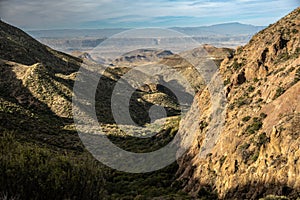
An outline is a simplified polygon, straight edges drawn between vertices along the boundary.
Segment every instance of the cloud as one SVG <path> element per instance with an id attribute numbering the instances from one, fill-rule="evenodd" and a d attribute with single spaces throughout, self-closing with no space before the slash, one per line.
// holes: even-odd
<path id="1" fill-rule="evenodd" d="M 150 0 L 137 0 L 133 1 L 123 0 L 54 0 L 50 1 L 42 0 L 2 0 L 0 3 L 1 18 L 9 22 L 27 29 L 60 28 L 76 28 L 87 27 L 91 28 L 120 27 L 139 27 L 156 26 L 165 27 L 177 25 L 178 26 L 196 26 L 233 21 L 263 25 L 272 23 L 295 8 L 299 5 L 298 0 L 268 0 L 264 1 L 256 0 Z"/>

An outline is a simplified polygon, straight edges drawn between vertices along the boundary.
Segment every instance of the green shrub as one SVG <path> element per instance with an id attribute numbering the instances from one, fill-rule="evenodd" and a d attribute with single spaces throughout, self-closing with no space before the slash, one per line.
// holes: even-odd
<path id="1" fill-rule="evenodd" d="M 262 128 L 263 124 L 261 120 L 257 118 L 253 118 L 253 123 L 247 126 L 246 131 L 247 133 L 252 134 L 256 133 L 256 132 Z"/>
<path id="2" fill-rule="evenodd" d="M 260 117 L 263 119 L 267 117 L 267 114 L 263 113 L 260 113 Z"/>
<path id="3" fill-rule="evenodd" d="M 300 68 L 299 68 L 296 70 L 295 77 L 294 77 L 293 85 L 296 84 L 297 82 L 300 81 Z M 300 66 L 299 66 L 300 67 Z"/>
<path id="4" fill-rule="evenodd" d="M 282 67 L 278 69 L 275 71 L 274 70 L 274 75 L 279 74 L 277 73 L 281 72 L 285 70 L 285 67 Z"/>
<path id="5" fill-rule="evenodd" d="M 239 109 L 241 107 L 244 105 L 249 105 L 250 103 L 250 99 L 248 99 L 245 97 L 241 97 L 237 99 L 235 103 Z"/>
<path id="6" fill-rule="evenodd" d="M 202 130 L 208 126 L 210 124 L 206 123 L 208 122 L 202 121 L 200 123 L 200 130 Z"/>
<path id="7" fill-rule="evenodd" d="M 294 29 L 293 28 L 292 33 L 297 34 L 299 31 L 296 29 Z"/>
<path id="8" fill-rule="evenodd" d="M 232 65 L 232 68 L 235 70 L 237 70 L 241 68 L 242 66 L 242 64 L 237 62 L 236 60 L 235 60 Z"/>
<path id="9" fill-rule="evenodd" d="M 249 148 L 251 146 L 249 145 L 251 144 L 245 143 L 238 148 L 241 150 L 245 150 Z"/>
<path id="10" fill-rule="evenodd" d="M 260 97 L 257 101 L 257 103 L 259 103 L 263 102 L 263 99 L 261 98 Z"/>
<path id="11" fill-rule="evenodd" d="M 234 104 L 230 104 L 228 107 L 229 110 L 233 110 L 235 106 Z"/>
<path id="12" fill-rule="evenodd" d="M 275 94 L 273 99 L 275 99 L 282 95 L 285 91 L 285 89 L 281 87 L 278 87 Z"/>
<path id="13" fill-rule="evenodd" d="M 252 155 L 251 160 L 254 162 L 256 162 L 259 156 L 259 152 L 257 151 Z"/>
<path id="14" fill-rule="evenodd" d="M 287 72 L 288 73 L 290 73 L 295 70 L 295 67 L 291 67 Z"/>
<path id="15" fill-rule="evenodd" d="M 260 120 L 260 118 L 256 117 L 254 117 L 253 120 L 253 122 L 259 122 Z"/>
<path id="16" fill-rule="evenodd" d="M 299 57 L 300 51 L 300 47 L 297 47 L 295 51 L 292 54 L 291 52 L 289 53 L 287 52 L 283 53 L 280 55 L 278 57 L 274 62 L 275 64 L 279 64 L 278 63 L 286 61 L 290 59 L 295 59 Z"/>
<path id="17" fill-rule="evenodd" d="M 300 53 L 300 47 L 297 47 L 294 54 L 297 55 L 299 55 Z"/>
<path id="18" fill-rule="evenodd" d="M 261 90 L 258 90 L 257 93 L 257 95 L 261 96 L 262 95 Z"/>
<path id="19" fill-rule="evenodd" d="M 255 87 L 251 86 L 249 86 L 247 90 L 249 92 L 253 92 L 255 89 Z"/>
<path id="20" fill-rule="evenodd" d="M 263 134 L 260 134 L 258 138 L 257 145 L 259 147 L 265 144 L 271 140 L 267 137 L 266 133 L 261 133 Z"/>
<path id="21" fill-rule="evenodd" d="M 229 83 L 230 85 L 230 79 L 229 78 L 224 81 L 224 86 L 228 85 Z"/>
<path id="22" fill-rule="evenodd" d="M 245 122 L 249 121 L 251 118 L 250 116 L 247 116 L 243 118 L 242 121 Z"/>

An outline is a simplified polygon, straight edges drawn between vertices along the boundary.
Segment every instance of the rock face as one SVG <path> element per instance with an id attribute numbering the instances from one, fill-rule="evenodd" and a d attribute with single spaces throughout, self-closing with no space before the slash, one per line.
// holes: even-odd
<path id="1" fill-rule="evenodd" d="M 226 121 L 217 142 L 211 152 L 204 157 L 198 156 L 203 145 L 207 129 L 206 125 L 211 123 L 210 115 L 211 111 L 210 95 L 207 89 L 197 95 L 194 102 L 199 108 L 202 114 L 189 113 L 182 124 L 181 135 L 184 143 L 190 130 L 185 124 L 197 125 L 196 131 L 198 136 L 194 141 L 192 146 L 188 151 L 179 161 L 180 168 L 178 172 L 179 182 L 185 190 L 195 196 L 199 196 L 208 190 L 217 193 L 220 199 L 255 199 L 267 196 L 268 194 L 283 195 L 293 198 L 300 196 L 300 142 L 299 138 L 300 134 L 300 46 L 300 8 L 297 9 L 276 23 L 255 35 L 246 46 L 238 48 L 234 56 L 226 58 L 221 64 L 220 72 L 223 76 L 227 101 Z"/>

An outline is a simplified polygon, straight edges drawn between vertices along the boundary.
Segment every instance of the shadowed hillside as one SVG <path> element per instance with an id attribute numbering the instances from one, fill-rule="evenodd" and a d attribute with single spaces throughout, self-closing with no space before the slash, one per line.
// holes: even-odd
<path id="1" fill-rule="evenodd" d="M 41 44 L 20 30 L 7 24 L 0 22 L 0 122 L 1 152 L 0 157 L 1 173 L 0 184 L 0 198 L 31 199 L 118 199 L 122 197 L 133 198 L 137 196 L 153 197 L 160 196 L 183 198 L 188 196 L 170 187 L 177 165 L 175 164 L 159 172 L 142 175 L 133 175 L 119 172 L 109 169 L 94 159 L 89 153 L 85 151 L 74 127 L 72 116 L 72 89 L 78 70 L 82 64 L 82 60 L 53 50 L 46 46 Z M 142 147 L 144 151 L 150 148 L 157 148 L 158 140 L 170 140 L 176 131 L 176 119 L 159 136 L 143 142 L 139 145 L 134 138 L 121 137 L 116 127 L 112 128 L 105 126 L 111 136 L 111 140 L 125 148 L 136 151 Z M 107 76 L 103 76 L 99 89 L 101 96 L 99 103 L 102 113 L 104 108 L 109 108 L 109 92 L 111 88 L 110 84 L 118 79 L 118 69 L 106 72 Z M 104 115 L 102 119 L 99 114 L 102 123 L 109 121 L 111 117 Z M 154 180 L 163 179 L 166 180 L 161 184 Z M 143 113 L 144 105 L 138 105 Z"/>

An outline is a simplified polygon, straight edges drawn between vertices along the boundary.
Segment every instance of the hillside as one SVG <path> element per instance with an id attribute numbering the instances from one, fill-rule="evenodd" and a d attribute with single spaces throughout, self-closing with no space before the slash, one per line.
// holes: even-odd
<path id="1" fill-rule="evenodd" d="M 300 109 L 299 105 L 300 95 L 300 8 L 297 9 L 276 23 L 255 35 L 248 44 L 237 49 L 233 57 L 225 59 L 221 64 L 220 71 L 224 78 L 225 89 L 227 100 L 226 120 L 222 131 L 211 152 L 204 157 L 198 156 L 206 148 L 204 141 L 211 136 L 206 134 L 208 126 L 198 126 L 196 131 L 198 136 L 191 148 L 179 162 L 179 183 L 184 186 L 184 190 L 195 196 L 204 194 L 209 191 L 214 191 L 221 199 L 256 199 L 264 197 L 270 194 L 287 196 L 294 200 L 300 196 L 300 184 L 299 180 L 300 172 L 299 150 L 300 142 L 299 138 L 300 130 Z M 210 124 L 210 109 L 209 92 L 207 89 L 198 94 L 194 102 L 194 106 L 198 106 L 201 112 L 191 125 L 190 119 L 195 119 L 195 113 L 188 114 L 182 125 L 179 133 L 183 138 L 183 142 L 188 139 L 189 127 L 195 124 Z"/>
<path id="2" fill-rule="evenodd" d="M 119 199 L 124 198 L 131 199 L 135 198 L 146 199 L 190 199 L 191 197 L 172 184 L 178 167 L 176 163 L 156 172 L 144 174 L 129 174 L 110 169 L 97 161 L 87 152 L 78 135 L 73 121 L 72 104 L 73 87 L 79 68 L 83 67 L 86 71 L 90 69 L 100 69 L 104 67 L 93 60 L 88 53 L 80 52 L 74 52 L 74 57 L 54 50 L 40 43 L 19 29 L 0 21 L 0 113 L 0 144 L 1 150 L 0 157 L 1 173 L 0 186 L 0 198 L 41 199 Z M 180 109 L 174 94 L 162 85 L 172 81 L 172 74 L 167 78 L 162 78 L 158 75 L 152 78 L 137 70 L 132 74 L 137 78 L 152 81 L 152 84 L 142 86 L 134 93 L 130 103 L 130 113 L 135 122 L 146 128 L 142 130 L 126 125 L 129 132 L 125 133 L 115 123 L 111 110 L 111 96 L 117 81 L 132 68 L 131 64 L 144 64 L 151 61 L 153 65 L 158 65 L 162 62 L 167 62 L 168 66 L 173 67 L 179 63 L 167 61 L 179 59 L 172 52 L 166 51 L 139 50 L 125 54 L 105 71 L 99 82 L 96 94 L 96 107 L 99 123 L 111 141 L 123 149 L 134 152 L 146 152 L 158 149 L 172 140 L 178 129 Z M 159 129 L 149 125 L 149 121 L 161 118 L 150 119 L 148 112 L 153 105 L 162 105 L 167 111 L 166 123 Z M 181 60 L 178 66 L 187 76 L 193 74 Z M 156 133 L 151 137 L 144 139 L 131 137 L 138 134 L 143 135 Z M 224 53 L 216 59 L 225 59 L 229 54 Z M 219 50 L 211 47 L 211 53 Z M 130 84 L 135 86 L 134 76 Z M 186 99 L 191 102 L 191 98 Z"/>
<path id="3" fill-rule="evenodd" d="M 123 197 L 131 198 L 147 196 L 151 198 L 162 196 L 166 198 L 190 198 L 185 194 L 180 192 L 174 188 L 170 187 L 177 167 L 176 163 L 158 172 L 141 175 L 133 175 L 112 170 L 98 162 L 85 149 L 79 138 L 72 119 L 72 103 L 73 85 L 79 68 L 85 64 L 81 59 L 56 51 L 40 43 L 17 28 L 0 21 L 0 114 L 0 199 L 101 199 L 105 198 L 116 199 Z M 177 130 L 178 118 L 170 117 L 169 122 L 160 131 L 158 135 L 144 141 L 123 134 L 114 123 L 110 109 L 110 97 L 114 84 L 128 69 L 124 68 L 108 69 L 103 76 L 97 94 L 97 106 L 99 121 L 112 141 L 123 148 L 133 151 L 147 151 L 158 148 L 171 139 Z M 132 106 L 132 113 L 138 123 L 144 124 L 149 121 L 149 117 L 145 115 L 145 110 L 155 103 L 162 103 L 169 108 L 171 116 L 177 115 L 177 106 L 173 99 L 159 90 L 152 93 L 142 91 L 134 95 Z M 158 99 L 152 98 L 137 102 L 137 98 L 147 95 L 160 97 Z M 159 177 L 164 177 L 165 181 L 161 184 L 156 182 Z M 103 67 L 92 62 L 88 62 L 95 67 Z M 141 181 L 145 186 L 140 187 Z M 140 117 L 140 112 L 145 117 Z M 82 59 L 89 59 L 83 56 Z"/>
<path id="4" fill-rule="evenodd" d="M 219 48 L 209 45 L 187 51 L 177 55 L 167 50 L 140 49 L 123 55 L 106 66 L 96 63 L 88 53 L 75 51 L 72 56 L 56 51 L 32 38 L 20 29 L 0 21 L 0 199 L 177 199 L 258 199 L 271 195 L 286 196 L 294 200 L 300 196 L 300 140 L 300 108 L 298 104 L 300 91 L 300 7 L 283 19 L 256 34 L 247 45 L 237 48 L 235 52 L 228 48 Z M 159 149 L 169 143 L 177 133 L 182 139 L 181 144 L 183 148 L 192 141 L 192 145 L 178 161 L 158 171 L 142 174 L 131 174 L 108 168 L 98 161 L 86 150 L 79 137 L 74 124 L 72 106 L 73 88 L 75 80 L 84 82 L 89 79 L 96 79 L 96 70 L 101 70 L 106 67 L 98 83 L 95 98 L 95 108 L 99 125 L 111 141 L 122 149 L 137 153 L 150 152 Z M 212 113 L 222 116 L 223 110 L 213 110 L 210 89 L 193 66 L 204 59 L 214 60 L 223 77 L 225 102 L 220 102 L 226 106 L 225 123 L 220 133 L 207 134 L 210 127 L 216 127 Z M 130 131 L 125 133 L 116 123 L 111 107 L 113 90 L 121 77 L 129 72 L 129 80 L 124 80 L 119 83 L 127 89 L 117 93 L 121 99 L 142 80 L 148 83 L 137 88 L 131 97 L 129 105 L 129 113 L 133 120 L 141 128 L 125 123 L 121 125 Z M 189 81 L 192 89 L 197 92 L 194 101 L 188 91 L 181 89 L 184 84 L 173 79 L 173 74 L 169 72 L 162 77 L 162 65 L 173 68 Z M 178 89 L 186 97 L 185 104 L 192 103 L 192 109 L 181 118 L 181 109 L 175 96 L 166 86 L 170 85 Z M 152 117 L 149 113 L 154 105 L 159 105 L 165 108 L 167 117 L 157 116 Z M 141 71 L 138 66 L 157 67 L 150 76 Z M 151 126 L 150 121 L 166 121 L 162 127 Z M 92 76 L 86 78 L 82 71 L 78 71 L 81 67 Z M 132 136 L 147 136 L 148 133 L 152 136 L 147 138 L 137 138 Z M 203 50 L 209 54 L 199 58 Z M 195 133 L 196 137 L 191 140 L 190 133 Z M 237 24 L 226 24 L 227 29 Z"/>

